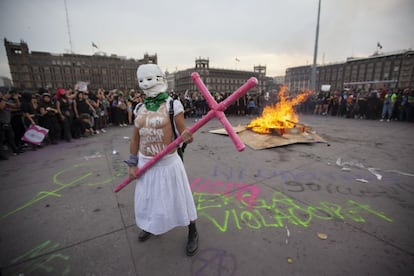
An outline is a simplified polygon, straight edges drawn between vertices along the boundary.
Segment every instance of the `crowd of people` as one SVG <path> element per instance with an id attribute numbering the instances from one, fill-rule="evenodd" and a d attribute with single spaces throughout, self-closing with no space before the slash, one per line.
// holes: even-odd
<path id="1" fill-rule="evenodd" d="M 246 95 L 239 98 L 233 103 L 225 110 L 226 115 L 242 116 L 243 115 L 259 115 L 259 108 L 267 104 L 267 103 L 263 101 L 263 97 L 259 97 L 252 95 Z M 194 92 L 188 95 L 184 95 L 179 98 L 182 103 L 184 107 L 185 113 L 185 118 L 199 118 L 207 114 L 209 108 L 207 100 L 203 97 L 201 93 L 197 92 Z M 231 93 L 215 93 L 211 96 L 213 96 L 214 100 L 218 103 L 226 99 Z"/>
<path id="2" fill-rule="evenodd" d="M 116 126 L 123 127 L 133 124 L 135 107 L 144 101 L 145 95 L 138 91 L 109 90 L 100 89 L 93 91 L 76 89 L 57 89 L 57 91 L 50 91 L 42 88 L 36 93 L 11 89 L 1 89 L 0 94 L 0 160 L 7 160 L 9 154 L 16 155 L 21 153 L 28 149 L 35 150 L 40 147 L 50 144 L 54 144 L 84 137 L 105 133 L 108 126 Z M 357 90 L 350 90 L 314 93 L 295 108 L 299 113 L 387 121 L 396 120 L 414 122 L 414 89 L 385 89 L 369 91 Z M 240 98 L 226 109 L 226 114 L 237 116 L 258 116 L 265 106 L 275 104 L 278 100 L 277 93 L 268 93 L 260 96 L 248 95 Z M 174 98 L 182 101 L 185 118 L 199 118 L 205 115 L 209 110 L 208 103 L 199 92 L 191 92 L 179 97 L 173 93 L 169 94 Z M 25 143 L 22 139 L 25 132 L 32 125 L 38 125 L 49 130 L 48 135 L 41 145 L 37 146 Z M 217 102 L 222 101 L 231 94 L 216 93 L 212 95 Z"/>
<path id="3" fill-rule="evenodd" d="M 36 93 L 4 88 L 0 92 L 0 160 L 7 160 L 10 154 L 15 155 L 21 154 L 28 149 L 35 150 L 49 144 L 57 144 L 63 142 L 70 142 L 74 139 L 106 133 L 106 129 L 109 125 L 123 127 L 133 124 L 133 110 L 137 104 L 143 102 L 143 95 L 133 90 L 128 91 L 116 90 L 106 91 L 102 89 L 95 91 L 90 91 L 83 89 L 57 89 L 57 91 L 50 91 L 42 88 Z M 41 145 L 28 144 L 21 139 L 32 124 L 48 129 L 48 133 Z"/>
<path id="4" fill-rule="evenodd" d="M 116 89 L 108 91 L 103 89 L 93 91 L 75 86 L 75 89 L 59 89 L 52 91 L 42 88 L 35 93 L 27 91 L 21 91 L 11 88 L 0 88 L 0 160 L 7 160 L 10 155 L 18 155 L 27 150 L 34 150 L 50 144 L 56 144 L 95 135 L 105 133 L 108 126 L 116 126 L 123 127 L 133 124 L 135 119 L 134 110 L 137 105 L 144 102 L 145 94 L 134 90 L 125 91 Z M 185 118 L 199 118 L 205 115 L 209 110 L 208 103 L 199 92 L 187 93 L 180 98 L 172 92 L 170 96 L 181 101 L 185 111 Z M 246 96 L 239 99 L 227 109 L 226 114 L 237 115 L 258 114 L 255 98 L 251 96 Z M 30 144 L 21 139 L 30 127 L 35 125 L 46 128 L 48 133 L 41 145 Z M 228 95 L 215 92 L 214 97 L 217 102 L 224 100 Z"/>
<path id="5" fill-rule="evenodd" d="M 357 119 L 367 119 L 385 121 L 401 121 L 414 122 L 414 89 L 407 88 L 405 89 L 384 89 L 367 91 L 361 90 L 345 90 L 341 92 L 337 91 L 331 92 L 320 92 L 315 94 L 297 107 L 299 112 L 307 114 L 311 114 L 329 116 L 334 116 Z"/>
<path id="6" fill-rule="evenodd" d="M 384 89 L 367 91 L 346 89 L 341 92 L 339 91 L 311 93 L 304 102 L 298 104 L 295 108 L 298 113 L 305 114 L 311 114 L 329 116 L 335 116 L 347 118 L 370 119 L 374 120 L 389 121 L 395 120 L 413 122 L 414 120 L 414 89 L 406 88 L 408 89 Z M 247 95 L 238 99 L 236 102 L 229 106 L 225 112 L 228 115 L 239 115 L 255 116 L 260 115 L 264 107 L 270 105 L 274 105 L 279 101 L 278 92 L 273 93 L 265 93 L 262 95 Z M 196 91 L 193 95 L 187 96 L 182 99 L 185 110 L 186 117 L 200 117 L 204 115 L 208 112 L 208 104 Z M 220 93 L 215 93 L 214 97 L 217 102 L 224 100 L 230 94 Z M 289 93 L 289 91 L 286 96 L 288 100 L 301 92 Z"/>

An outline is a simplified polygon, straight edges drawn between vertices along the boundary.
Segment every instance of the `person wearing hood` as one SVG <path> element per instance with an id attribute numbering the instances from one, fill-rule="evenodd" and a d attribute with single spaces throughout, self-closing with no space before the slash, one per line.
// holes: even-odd
<path id="1" fill-rule="evenodd" d="M 137 226 L 142 229 L 137 240 L 142 242 L 154 235 L 159 235 L 179 226 L 188 226 L 188 238 L 185 251 L 188 256 L 196 254 L 198 247 L 198 234 L 195 222 L 197 215 L 194 201 L 186 172 L 183 163 L 175 149 L 164 157 L 136 181 L 135 198 L 135 215 Z M 128 161 L 130 179 L 136 179 L 135 171 L 149 161 L 173 141 L 174 137 L 169 115 L 170 101 L 173 101 L 174 124 L 176 129 L 186 143 L 192 143 L 193 135 L 186 128 L 184 118 L 184 110 L 180 101 L 175 101 L 166 93 L 167 83 L 166 78 L 157 64 L 145 64 L 138 66 L 137 75 L 139 86 L 146 95 L 144 103 L 137 112 L 134 124 L 133 134 L 130 144 L 130 157 Z"/>

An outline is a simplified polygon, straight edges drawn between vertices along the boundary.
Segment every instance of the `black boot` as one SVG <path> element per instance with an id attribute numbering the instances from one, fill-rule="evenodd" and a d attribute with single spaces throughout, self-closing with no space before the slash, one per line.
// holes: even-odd
<path id="1" fill-rule="evenodd" d="M 186 247 L 186 252 L 187 256 L 191 256 L 195 255 L 198 249 L 198 242 L 199 238 L 195 223 L 190 223 L 190 225 L 188 227 L 189 231 L 188 235 L 188 239 Z"/>
<path id="2" fill-rule="evenodd" d="M 138 238 L 139 241 L 142 242 L 143 242 L 149 239 L 153 234 L 148 232 L 144 230 L 142 230 L 139 235 Z"/>

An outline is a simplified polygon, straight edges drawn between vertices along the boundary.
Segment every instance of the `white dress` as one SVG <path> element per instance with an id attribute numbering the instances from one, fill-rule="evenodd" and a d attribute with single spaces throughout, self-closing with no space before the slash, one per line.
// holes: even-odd
<path id="1" fill-rule="evenodd" d="M 187 175 L 183 164 L 177 152 L 173 154 L 168 154 L 146 171 L 143 175 L 139 177 L 136 183 L 135 194 L 135 214 L 137 226 L 146 231 L 156 235 L 162 234 L 178 226 L 187 226 L 190 222 L 197 219 L 197 214 Z M 139 161 L 138 166 L 140 167 L 153 158 L 152 156 L 145 156 L 140 151 L 138 155 Z M 174 113 L 177 114 L 183 111 L 182 104 L 178 101 L 174 101 Z M 166 116 L 168 116 L 168 109 L 169 103 L 167 100 L 166 109 Z M 144 109 L 148 112 L 144 106 L 140 109 Z"/>

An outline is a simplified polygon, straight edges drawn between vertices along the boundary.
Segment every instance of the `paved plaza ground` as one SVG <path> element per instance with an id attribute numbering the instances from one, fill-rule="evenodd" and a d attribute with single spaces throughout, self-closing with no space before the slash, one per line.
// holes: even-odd
<path id="1" fill-rule="evenodd" d="M 199 253 L 191 258 L 184 255 L 188 229 L 181 227 L 142 243 L 137 241 L 139 230 L 135 225 L 133 202 L 135 184 L 130 184 L 118 193 L 113 192 L 114 187 L 126 177 L 127 167 L 122 161 L 128 157 L 132 127 L 109 127 L 107 133 L 27 152 L 0 162 L 0 257 L 1 275 L 222 275 L 414 275 L 414 123 L 384 122 L 304 115 L 299 120 L 309 125 L 330 144 L 299 144 L 256 151 L 247 147 L 243 152 L 237 152 L 229 137 L 207 132 L 222 127 L 217 120 L 212 120 L 195 134 L 195 141 L 186 148 L 185 162 L 199 216 L 197 223 L 200 235 Z M 247 124 L 251 117 L 229 117 L 232 125 Z M 191 126 L 195 119 L 187 119 L 187 126 Z"/>

